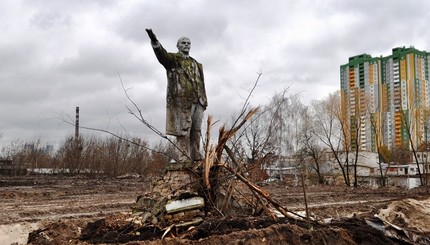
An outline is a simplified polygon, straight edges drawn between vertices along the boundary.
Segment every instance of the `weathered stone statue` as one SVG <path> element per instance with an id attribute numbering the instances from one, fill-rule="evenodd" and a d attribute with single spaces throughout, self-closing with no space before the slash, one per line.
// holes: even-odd
<path id="1" fill-rule="evenodd" d="M 190 39 L 186 37 L 181 37 L 177 42 L 178 53 L 168 53 L 160 43 L 151 29 L 146 29 L 156 56 L 159 62 L 166 68 L 168 84 L 167 89 L 166 131 L 166 134 L 176 136 L 176 140 L 178 147 L 184 152 L 180 154 L 180 161 L 187 161 L 191 156 L 191 160 L 196 161 L 203 159 L 200 153 L 201 126 L 204 111 L 207 106 L 207 102 L 202 65 L 193 58 L 189 56 L 191 45 Z"/>

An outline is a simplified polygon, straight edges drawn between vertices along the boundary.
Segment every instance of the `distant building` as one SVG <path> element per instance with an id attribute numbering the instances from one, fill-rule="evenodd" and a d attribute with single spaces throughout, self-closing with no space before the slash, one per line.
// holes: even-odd
<path id="1" fill-rule="evenodd" d="M 276 179 L 281 180 L 286 176 L 296 175 L 296 174 L 300 173 L 300 166 L 299 161 L 296 157 L 292 156 L 275 156 L 271 158 L 269 162 L 263 166 L 263 170 L 267 173 L 270 179 Z"/>
<path id="2" fill-rule="evenodd" d="M 403 146 L 410 150 L 409 132 L 414 146 L 418 147 L 421 143 L 430 141 L 426 120 L 430 103 L 429 75 L 430 67 L 430 53 L 412 48 L 399 47 L 392 49 L 392 55 L 384 57 L 375 57 L 365 54 L 350 57 L 347 64 L 340 66 L 341 104 L 344 122 L 347 127 L 347 139 L 353 148 L 358 147 L 363 151 L 377 152 L 377 141 L 391 149 L 395 147 Z"/>
<path id="3" fill-rule="evenodd" d="M 419 164 L 417 165 L 415 160 L 402 163 L 380 163 L 378 153 L 372 152 L 359 151 L 357 162 L 355 153 L 348 152 L 348 165 L 346 161 L 347 154 L 338 151 L 337 155 L 345 172 L 348 172 L 350 181 L 353 182 L 356 175 L 359 186 L 377 186 L 381 185 L 381 178 L 389 185 L 396 186 L 401 186 L 410 189 L 420 185 L 419 173 L 426 175 L 430 172 L 430 162 L 427 162 L 428 152 L 417 152 L 417 156 Z M 268 175 L 270 180 L 284 180 L 291 177 L 296 181 L 295 184 L 299 184 L 298 180 L 302 172 L 306 174 L 316 174 L 315 169 L 310 165 L 315 164 L 309 159 L 304 159 L 297 156 L 273 156 L 262 168 Z M 334 180 L 340 181 L 343 176 L 342 170 L 334 155 L 331 151 L 324 151 L 320 161 L 320 173 L 324 179 L 326 184 L 334 183 Z"/>

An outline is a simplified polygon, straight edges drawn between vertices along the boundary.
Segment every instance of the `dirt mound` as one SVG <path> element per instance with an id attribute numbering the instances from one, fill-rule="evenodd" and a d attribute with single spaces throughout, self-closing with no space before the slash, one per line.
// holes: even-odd
<path id="1" fill-rule="evenodd" d="M 81 233 L 82 227 L 86 227 L 87 223 L 86 221 L 81 219 L 82 220 L 62 220 L 55 222 L 50 223 L 44 226 L 44 228 L 40 229 L 30 232 L 28 239 L 28 243 L 31 244 L 40 245 L 44 244 L 49 245 L 58 245 L 67 243 L 72 244 L 84 244 L 86 243 L 81 243 L 78 239 Z"/>
<path id="2" fill-rule="evenodd" d="M 88 223 L 86 225 L 60 221 L 50 224 L 46 228 L 30 233 L 29 244 L 61 244 L 65 241 L 71 244 L 98 244 L 102 243 L 129 244 L 202 244 L 214 245 L 237 244 L 353 244 L 402 244 L 384 236 L 382 232 L 366 224 L 364 219 L 354 218 L 335 222 L 329 225 L 315 224 L 308 224 L 307 222 L 287 219 L 276 222 L 272 220 L 260 217 L 242 217 L 210 218 L 201 224 L 186 231 L 173 228 L 163 241 L 161 241 L 164 231 L 156 227 L 144 227 L 133 222 L 127 215 L 122 214 Z"/>
<path id="3" fill-rule="evenodd" d="M 130 218 L 124 214 L 119 214 L 107 218 L 88 223 L 86 227 L 84 227 L 80 236 L 79 240 L 88 242 L 93 244 L 102 243 L 125 243 L 131 241 L 147 240 L 149 241 L 159 239 L 163 234 L 163 230 L 157 227 L 153 226 L 143 226 L 134 222 L 132 218 Z"/>
<path id="4" fill-rule="evenodd" d="M 30 244 L 96 244 L 102 243 L 129 244 L 273 244 L 396 244 L 400 240 L 400 244 L 416 244 L 398 230 L 394 233 L 399 238 L 387 238 L 387 232 L 394 232 L 392 228 L 385 226 L 382 221 L 377 219 L 369 221 L 381 209 L 387 209 L 390 203 L 407 199 L 423 200 L 430 197 L 429 187 L 420 187 L 410 190 L 388 187 L 374 189 L 362 188 L 352 188 L 341 186 L 311 186 L 307 188 L 307 198 L 310 214 L 322 223 L 334 219 L 330 225 L 315 225 L 309 226 L 303 221 L 284 220 L 278 223 L 262 217 L 205 217 L 204 222 L 188 231 L 174 228 L 161 240 L 166 229 L 153 226 L 144 227 L 128 213 L 139 195 L 151 190 L 151 185 L 141 178 L 107 179 L 102 178 L 54 177 L 31 177 L 25 178 L 0 178 L 0 210 L 0 225 L 5 226 L 0 231 L 0 239 L 5 234 L 10 237 L 10 243 L 27 240 L 29 231 L 38 229 L 30 234 L 29 239 Z M 305 211 L 302 187 L 268 185 L 266 188 L 277 201 L 294 212 Z M 412 210 L 401 212 L 405 213 L 404 221 L 416 220 L 424 224 L 428 214 L 424 213 L 419 214 Z M 415 230 L 412 235 L 421 234 L 421 244 L 429 244 L 422 233 Z M 396 219 L 390 219 L 395 225 L 402 225 L 400 213 Z M 18 224 L 29 228 L 17 229 Z M 407 208 L 399 202 L 401 208 Z M 367 223 L 374 224 L 374 229 Z M 409 216 L 411 212 L 417 216 Z M 348 217 L 352 219 L 341 219 Z"/>
<path id="5" fill-rule="evenodd" d="M 409 189 L 409 193 L 411 193 L 421 195 L 426 195 L 430 194 L 430 186 L 418 186 L 420 187 L 416 187 L 410 190 Z"/>
<path id="6" fill-rule="evenodd" d="M 284 220 L 279 223 L 273 224 L 263 228 L 253 228 L 243 229 L 239 231 L 235 231 L 235 226 L 231 229 L 221 229 L 221 231 L 210 231 L 211 235 L 197 240 L 194 236 L 191 243 L 191 237 L 187 237 L 188 241 L 178 238 L 172 239 L 173 244 L 207 244 L 214 245 L 237 244 L 306 244 L 396 244 L 396 242 L 383 236 L 381 232 L 367 226 L 363 220 L 355 219 L 343 221 L 329 225 L 321 225 L 315 224 L 311 225 L 303 221 L 291 220 Z M 234 223 L 253 224 L 269 224 L 273 221 L 267 221 L 259 220 L 258 222 L 246 220 L 234 220 Z M 215 234 L 220 232 L 225 234 Z M 226 224 L 227 226 L 231 221 Z M 230 232 L 232 230 L 235 232 Z"/>
<path id="7" fill-rule="evenodd" d="M 395 201 L 388 205 L 386 209 L 381 209 L 378 216 L 383 220 L 392 224 L 405 228 L 417 230 L 424 233 L 430 233 L 430 224 L 429 220 L 430 214 L 430 198 L 421 200 L 411 199 L 406 199 Z"/>
<path id="8" fill-rule="evenodd" d="M 384 208 L 379 210 L 377 217 L 382 221 L 383 221 L 385 233 L 390 236 L 414 242 L 418 244 L 430 244 L 430 224 L 429 220 L 430 214 L 430 197 L 425 198 L 415 199 L 408 198 L 396 201 L 389 204 Z"/>

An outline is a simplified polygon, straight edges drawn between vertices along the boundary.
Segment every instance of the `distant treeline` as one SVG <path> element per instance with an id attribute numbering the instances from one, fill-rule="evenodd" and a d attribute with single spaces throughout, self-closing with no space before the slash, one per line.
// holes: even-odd
<path id="1" fill-rule="evenodd" d="M 0 173 L 18 175 L 34 173 L 39 173 L 41 169 L 49 169 L 49 172 L 57 174 L 71 175 L 78 174 L 98 174 L 102 173 L 111 176 L 117 176 L 130 173 L 142 175 L 155 175 L 160 174 L 165 168 L 165 164 L 171 160 L 174 156 L 174 149 L 166 144 L 160 143 L 151 149 L 146 141 L 139 138 L 124 138 L 112 137 L 103 139 L 94 137 L 78 137 L 80 138 L 68 137 L 57 151 L 47 151 L 45 145 L 39 141 L 22 144 L 13 144 L 2 149 L 2 155 L 0 159 L 6 159 L 0 167 L 4 171 Z"/>

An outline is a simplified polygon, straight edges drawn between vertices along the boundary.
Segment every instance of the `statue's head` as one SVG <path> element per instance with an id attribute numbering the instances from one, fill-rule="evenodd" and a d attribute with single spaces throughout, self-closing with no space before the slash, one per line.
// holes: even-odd
<path id="1" fill-rule="evenodd" d="M 179 51 L 180 52 L 184 54 L 188 55 L 191 47 L 191 42 L 189 38 L 187 37 L 182 37 L 178 39 L 177 43 L 177 47 Z"/>

